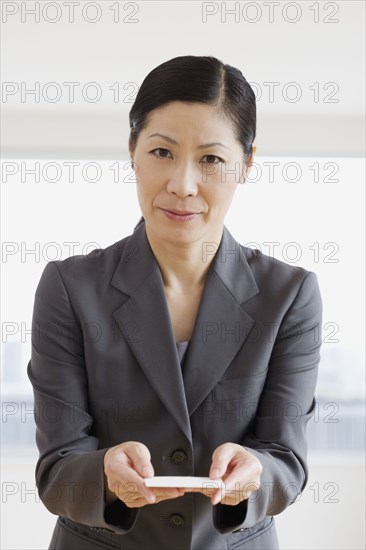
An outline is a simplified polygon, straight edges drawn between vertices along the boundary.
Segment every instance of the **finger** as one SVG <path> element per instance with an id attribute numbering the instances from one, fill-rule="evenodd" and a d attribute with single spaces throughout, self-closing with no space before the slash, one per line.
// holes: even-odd
<path id="1" fill-rule="evenodd" d="M 150 503 L 148 504 L 156 503 L 161 500 L 173 499 L 184 495 L 184 488 L 148 488 L 146 487 L 143 479 L 133 470 L 129 468 L 129 481 L 121 483 L 122 482 L 114 482 L 111 486 L 114 492 L 118 497 L 121 500 L 127 504 L 127 502 L 134 503 L 141 500 L 139 499 L 148 500 L 143 504 Z"/>
<path id="2" fill-rule="evenodd" d="M 153 503 L 147 500 L 141 493 L 132 494 L 123 493 L 125 494 L 121 494 L 121 499 L 128 507 L 133 508 L 138 507 L 142 507 L 148 504 L 153 504 Z M 174 489 L 170 488 L 169 491 L 159 492 L 155 490 L 155 500 L 154 504 L 167 500 L 177 498 L 184 495 L 183 494 L 181 489 Z"/>
<path id="3" fill-rule="evenodd" d="M 163 500 L 166 500 L 178 498 L 184 495 L 184 490 L 181 488 L 165 488 L 163 489 L 159 488 L 161 489 L 155 489 L 156 502 L 159 502 Z"/>
<path id="4" fill-rule="evenodd" d="M 232 462 L 233 468 L 232 467 L 225 477 L 225 481 L 226 487 L 234 486 L 239 482 L 242 490 L 250 493 L 259 488 L 260 482 L 260 478 L 262 470 L 262 466 L 258 459 L 252 456 L 242 455 L 236 457 Z"/>
<path id="5" fill-rule="evenodd" d="M 155 499 L 154 503 L 158 503 L 158 499 L 163 500 L 171 499 L 179 497 L 184 495 L 184 488 L 172 488 L 174 487 L 166 488 L 147 488 L 142 479 L 142 483 L 149 492 L 145 491 L 142 491 L 143 495 L 150 494 L 154 495 Z M 150 504 L 154 501 L 150 500 Z"/>
<path id="6" fill-rule="evenodd" d="M 150 461 L 150 453 L 147 447 L 139 442 L 127 442 L 108 450 L 105 456 L 105 470 L 107 474 L 108 487 L 120 500 L 125 501 L 126 497 L 131 498 L 131 493 L 136 497 L 137 492 L 143 494 L 150 503 L 155 502 L 156 498 L 152 490 L 146 487 L 143 481 L 142 473 L 154 476 L 154 471 Z"/>
<path id="7" fill-rule="evenodd" d="M 228 465 L 237 452 L 234 446 L 228 444 L 224 444 L 216 448 L 212 456 L 212 462 L 209 474 L 210 479 L 215 479 L 222 478 L 225 474 L 227 470 Z"/>
<path id="8" fill-rule="evenodd" d="M 150 503 L 156 502 L 156 497 L 153 490 L 146 486 L 142 478 L 154 476 L 154 470 L 151 463 L 151 456 L 148 448 L 143 444 L 139 442 L 130 442 L 124 450 L 131 464 L 133 469 L 136 473 L 137 477 L 133 476 L 140 492 L 148 501 Z"/>
<path id="9" fill-rule="evenodd" d="M 185 493 L 200 493 L 205 496 L 211 499 L 217 495 L 219 495 L 218 497 L 218 501 L 220 500 L 224 490 L 224 484 L 220 485 L 220 487 L 217 486 L 217 484 L 213 485 L 208 484 L 200 488 L 188 488 L 184 489 Z"/>
<path id="10" fill-rule="evenodd" d="M 223 486 L 223 487 L 219 489 L 212 495 L 211 496 L 211 501 L 212 505 L 216 505 L 220 502 L 223 502 L 225 498 L 225 486 Z"/>
<path id="11" fill-rule="evenodd" d="M 212 503 L 217 504 L 220 500 L 222 503 L 234 505 L 244 500 L 248 499 L 250 495 L 260 487 L 260 475 L 258 472 L 256 464 L 243 458 L 237 461 L 235 466 L 228 475 L 224 477 L 224 481 L 225 485 L 220 494 L 213 495 Z"/>
<path id="12" fill-rule="evenodd" d="M 124 448 L 124 451 L 132 463 L 134 470 L 142 477 L 154 477 L 154 470 L 151 463 L 151 457 L 150 453 L 148 449 L 144 444 L 137 442 L 132 442 Z"/>
<path id="13" fill-rule="evenodd" d="M 113 491 L 118 498 L 127 504 L 128 502 L 132 502 L 142 496 L 152 503 L 155 502 L 156 498 L 153 492 L 149 490 L 148 492 L 145 486 L 146 494 L 144 492 L 144 483 L 142 478 L 130 467 L 126 467 L 121 473 L 120 471 L 118 478 L 113 481 L 109 481 L 108 484 L 109 488 Z"/>

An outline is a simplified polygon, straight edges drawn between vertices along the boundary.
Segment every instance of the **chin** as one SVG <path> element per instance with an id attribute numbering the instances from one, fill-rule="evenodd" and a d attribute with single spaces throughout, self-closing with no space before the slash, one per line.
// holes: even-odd
<path id="1" fill-rule="evenodd" d="M 187 244 L 195 242 L 203 236 L 202 231 L 197 231 L 197 229 L 184 228 L 180 227 L 169 227 L 165 226 L 160 226 L 157 230 L 160 239 L 167 242 L 177 244 Z"/>

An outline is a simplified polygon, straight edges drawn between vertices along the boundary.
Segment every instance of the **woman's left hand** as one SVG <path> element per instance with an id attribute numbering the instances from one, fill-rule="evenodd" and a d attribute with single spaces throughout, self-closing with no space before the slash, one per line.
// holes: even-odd
<path id="1" fill-rule="evenodd" d="M 248 499 L 251 494 L 259 488 L 260 484 L 260 476 L 263 468 L 261 463 L 257 457 L 245 449 L 240 445 L 233 443 L 225 443 L 216 448 L 212 457 L 212 462 L 209 474 L 210 479 L 221 479 L 225 482 L 225 486 L 216 490 L 205 488 L 200 489 L 186 490 L 186 492 L 200 492 L 205 495 L 211 497 L 211 502 L 214 506 L 220 502 L 223 504 L 235 506 L 244 500 Z"/>

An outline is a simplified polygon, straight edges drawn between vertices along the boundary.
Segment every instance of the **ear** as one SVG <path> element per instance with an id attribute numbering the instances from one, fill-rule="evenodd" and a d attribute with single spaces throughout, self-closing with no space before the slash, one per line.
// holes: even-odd
<path id="1" fill-rule="evenodd" d="M 252 164 L 253 160 L 253 158 L 256 154 L 257 148 L 255 142 L 256 141 L 253 141 L 252 148 L 252 154 L 250 166 Z"/>
<path id="2" fill-rule="evenodd" d="M 131 141 L 129 138 L 128 144 L 129 154 L 131 161 L 132 168 L 134 169 L 134 148 L 132 148 Z"/>
<path id="3" fill-rule="evenodd" d="M 239 183 L 245 183 L 246 180 L 248 175 L 250 172 L 254 161 L 254 157 L 256 154 L 256 150 L 257 150 L 256 146 L 253 141 L 252 148 L 252 154 L 250 158 L 247 162 L 244 169 L 244 177 L 242 182 Z"/>
<path id="4" fill-rule="evenodd" d="M 253 141 L 252 148 L 252 154 L 249 161 L 248 160 L 247 167 L 247 173 L 249 173 L 249 171 L 253 163 L 254 157 L 256 154 L 257 148 L 255 144 L 255 141 Z"/>

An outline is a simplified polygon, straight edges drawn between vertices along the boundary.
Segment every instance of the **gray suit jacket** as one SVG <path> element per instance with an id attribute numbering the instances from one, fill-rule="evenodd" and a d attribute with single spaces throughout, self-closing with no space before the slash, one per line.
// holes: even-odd
<path id="1" fill-rule="evenodd" d="M 269 549 L 278 548 L 273 516 L 281 512 L 297 498 L 307 482 L 306 446 L 306 425 L 314 412 L 314 396 L 319 358 L 322 305 L 316 275 L 300 267 L 289 265 L 238 244 L 225 225 L 218 249 L 207 242 L 207 252 L 215 255 L 209 271 L 182 373 L 177 352 L 160 270 L 146 236 L 143 220 L 131 235 L 104 249 L 47 263 L 35 293 L 31 360 L 28 365 L 28 374 L 34 389 L 37 430 L 36 437 L 40 455 L 36 468 L 36 480 L 41 499 L 48 510 L 59 516 L 49 548 L 69 550 L 91 550 L 104 548 L 173 550 Z M 257 456 L 263 465 L 260 489 L 238 506 L 211 505 L 209 498 L 196 493 L 137 509 L 128 508 L 119 500 L 106 508 L 104 497 L 103 456 L 108 448 L 128 440 L 140 441 L 150 449 L 155 475 L 186 475 L 207 476 L 215 448 L 226 441 L 239 443 Z"/>

